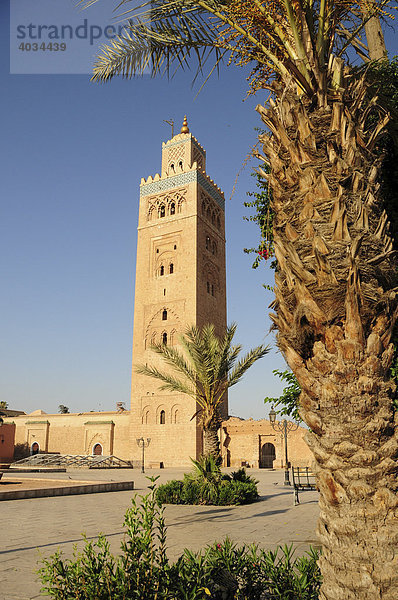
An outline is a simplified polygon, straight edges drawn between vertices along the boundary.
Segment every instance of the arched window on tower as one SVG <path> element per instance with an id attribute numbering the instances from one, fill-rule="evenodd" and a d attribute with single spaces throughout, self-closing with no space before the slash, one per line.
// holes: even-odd
<path id="1" fill-rule="evenodd" d="M 169 272 L 171 275 L 174 271 L 174 267 L 173 263 L 170 263 L 169 268 Z"/>
<path id="2" fill-rule="evenodd" d="M 179 161 L 179 166 L 182 171 L 183 168 L 183 162 L 181 161 Z"/>
<path id="3" fill-rule="evenodd" d="M 170 205 L 170 215 L 175 215 L 175 204 L 173 201 Z"/>
<path id="4" fill-rule="evenodd" d="M 176 424 L 174 423 L 178 423 L 178 404 L 177 406 L 173 406 L 171 412 L 171 423 Z"/>
<path id="5" fill-rule="evenodd" d="M 220 217 L 218 215 L 216 221 L 217 224 L 217 228 L 220 229 L 221 227 Z"/>
<path id="6" fill-rule="evenodd" d="M 165 331 L 162 335 L 162 343 L 165 345 L 167 345 L 167 334 Z"/>
<path id="7" fill-rule="evenodd" d="M 211 282 L 207 281 L 207 293 L 210 293 L 210 283 Z"/>
<path id="8" fill-rule="evenodd" d="M 160 268 L 159 272 L 160 276 L 163 276 L 164 274 L 164 265 L 161 265 Z"/>
<path id="9" fill-rule="evenodd" d="M 162 410 L 160 412 L 160 424 L 165 424 L 166 420 L 165 419 L 165 412 L 166 411 Z"/>
<path id="10" fill-rule="evenodd" d="M 206 250 L 209 250 L 210 248 L 210 237 L 208 236 L 206 236 Z"/>
<path id="11" fill-rule="evenodd" d="M 167 320 L 167 311 L 165 308 L 162 313 L 162 320 Z"/>
<path id="12" fill-rule="evenodd" d="M 213 241 L 212 246 L 212 254 L 215 255 L 217 254 L 217 245 L 215 241 Z"/>
<path id="13" fill-rule="evenodd" d="M 165 217 L 165 206 L 163 203 L 160 207 L 159 213 L 159 217 L 161 218 Z"/>

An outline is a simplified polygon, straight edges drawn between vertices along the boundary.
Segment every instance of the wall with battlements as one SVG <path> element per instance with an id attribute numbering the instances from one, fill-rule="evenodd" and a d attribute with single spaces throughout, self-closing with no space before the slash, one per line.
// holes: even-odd
<path id="1" fill-rule="evenodd" d="M 244 464 L 256 468 L 283 468 L 285 463 L 284 438 L 281 433 L 275 431 L 268 420 L 243 420 L 236 417 L 232 417 L 222 423 L 221 434 L 221 444 L 224 466 L 238 467 Z M 304 440 L 307 429 L 300 427 L 295 431 L 288 433 L 288 460 L 294 466 L 308 466 L 312 464 L 313 458 L 312 454 Z"/>

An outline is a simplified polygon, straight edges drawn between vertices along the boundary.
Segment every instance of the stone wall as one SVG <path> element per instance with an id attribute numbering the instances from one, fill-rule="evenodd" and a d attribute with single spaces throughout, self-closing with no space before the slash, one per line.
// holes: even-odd
<path id="1" fill-rule="evenodd" d="M 129 441 L 130 411 L 118 412 L 99 412 L 60 414 L 47 414 L 39 410 L 27 415 L 12 418 L 16 428 L 15 433 L 15 444 L 27 444 L 29 451 L 34 443 L 38 444 L 40 453 L 80 454 L 87 455 L 92 454 L 95 445 L 100 444 L 102 448 L 102 455 L 112 454 L 122 459 L 130 460 Z"/>
<path id="2" fill-rule="evenodd" d="M 16 425 L 12 423 L 5 423 L 0 426 L 0 462 L 9 462 L 13 459 L 14 449 L 14 442 Z"/>
<path id="3" fill-rule="evenodd" d="M 222 423 L 221 434 L 221 446 L 224 466 L 238 467 L 245 465 L 255 468 L 282 468 L 284 464 L 284 438 L 281 433 L 275 432 L 268 420 L 243 420 L 236 417 L 232 417 Z M 307 466 L 312 464 L 313 456 L 303 438 L 307 430 L 301 427 L 288 434 L 288 460 L 294 466 Z"/>

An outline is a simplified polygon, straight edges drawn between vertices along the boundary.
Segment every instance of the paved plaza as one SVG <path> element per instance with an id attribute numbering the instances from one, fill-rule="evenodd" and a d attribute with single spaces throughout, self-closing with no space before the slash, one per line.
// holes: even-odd
<path id="1" fill-rule="evenodd" d="M 1 516 L 0 537 L 1 542 L 0 559 L 0 600 L 30 600 L 40 598 L 40 585 L 34 572 L 38 567 L 39 556 L 48 557 L 60 548 L 67 556 L 71 556 L 74 545 L 83 548 L 82 533 L 94 540 L 100 531 L 107 535 L 113 554 L 118 552 L 123 534 L 122 524 L 125 511 L 131 505 L 132 491 L 122 491 L 84 495 L 2 501 L 0 505 Z M 273 549 L 279 545 L 294 543 L 298 553 L 303 553 L 311 545 L 317 545 L 315 529 L 318 512 L 318 492 L 304 492 L 300 494 L 300 505 L 293 506 L 293 490 L 283 486 L 283 471 L 258 470 L 253 469 L 248 472 L 259 480 L 260 501 L 250 505 L 238 507 L 186 506 L 167 506 L 165 512 L 168 531 L 168 556 L 173 560 L 181 554 L 184 548 L 198 550 L 215 541 L 221 541 L 227 536 L 239 544 L 255 543 L 266 549 Z M 65 473 L 37 474 L 38 478 L 93 481 L 119 481 L 134 480 L 136 492 L 141 495 L 147 493 L 148 480 L 136 469 L 114 470 L 72 470 Z M 148 475 L 159 475 L 159 483 L 175 478 L 181 478 L 184 471 L 175 469 L 148 470 Z M 15 473 L 3 475 L 3 480 L 7 481 L 7 477 L 16 477 Z M 36 476 L 20 473 L 17 478 Z"/>

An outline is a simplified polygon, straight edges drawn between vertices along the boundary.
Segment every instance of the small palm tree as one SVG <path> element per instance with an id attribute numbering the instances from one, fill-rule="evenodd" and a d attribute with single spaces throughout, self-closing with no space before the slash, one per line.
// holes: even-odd
<path id="1" fill-rule="evenodd" d="M 236 323 L 228 326 L 223 337 L 219 338 L 215 333 L 214 324 L 206 324 L 201 330 L 194 326 L 188 328 L 180 340 L 183 352 L 174 347 L 163 344 L 158 344 L 151 346 L 152 350 L 163 358 L 164 362 L 171 367 L 180 377 L 168 372 L 161 371 L 155 367 L 143 365 L 136 367 L 137 372 L 157 379 L 163 382 L 159 389 L 184 393 L 196 400 L 198 410 L 192 418 L 198 416 L 204 432 L 204 455 L 211 454 L 219 460 L 220 452 L 217 432 L 222 421 L 222 413 L 221 409 L 226 390 L 230 387 L 238 383 L 246 371 L 259 359 L 269 352 L 269 348 L 261 345 L 253 349 L 242 359 L 238 361 L 238 357 L 241 350 L 241 345 L 231 345 L 236 329 Z"/>

